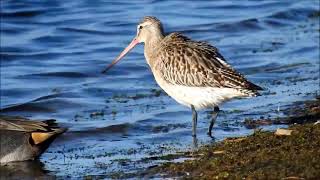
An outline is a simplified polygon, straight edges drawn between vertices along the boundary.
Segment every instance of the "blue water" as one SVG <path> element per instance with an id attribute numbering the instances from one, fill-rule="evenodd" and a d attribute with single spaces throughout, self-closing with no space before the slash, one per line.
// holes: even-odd
<path id="1" fill-rule="evenodd" d="M 162 91 L 159 96 L 155 91 L 160 90 L 144 60 L 142 44 L 136 48 L 107 74 L 100 74 L 101 70 L 115 58 L 132 39 L 135 35 L 136 25 L 143 16 L 150 15 L 158 17 L 163 23 L 166 33 L 178 31 L 194 39 L 207 41 L 217 47 L 230 64 L 252 81 L 266 89 L 261 97 L 231 101 L 219 107 L 222 111 L 214 128 L 214 134 L 216 141 L 231 136 L 240 136 L 253 132 L 241 125 L 245 118 L 256 118 L 262 116 L 280 117 L 284 108 L 293 102 L 313 98 L 319 91 L 319 1 L 315 0 L 302 1 L 298 0 L 276 1 L 184 1 L 173 0 L 123 1 L 38 1 L 34 0 L 26 1 L 17 0 L 1 2 L 1 114 L 20 115 L 35 119 L 55 118 L 64 126 L 69 127 L 69 131 L 56 140 L 40 160 L 42 164 L 40 168 L 46 176 L 71 177 L 82 177 L 91 175 L 107 177 L 110 173 L 120 171 L 131 173 L 162 162 L 160 161 L 141 162 L 143 158 L 189 150 L 195 148 L 191 135 L 191 110 L 176 103 Z M 201 110 L 198 125 L 198 144 L 212 143 L 212 139 L 205 135 L 208 124 L 208 113 Z M 277 126 L 270 126 L 266 129 L 273 129 Z"/>

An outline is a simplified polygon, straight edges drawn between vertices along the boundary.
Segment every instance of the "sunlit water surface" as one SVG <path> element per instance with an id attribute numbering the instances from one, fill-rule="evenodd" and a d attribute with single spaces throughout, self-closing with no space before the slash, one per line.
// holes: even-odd
<path id="1" fill-rule="evenodd" d="M 195 149 L 191 133 L 191 110 L 178 104 L 164 93 L 155 82 L 143 56 L 143 44 L 136 48 L 106 75 L 100 73 L 102 69 L 116 57 L 135 35 L 137 22 L 145 15 L 153 15 L 162 20 L 166 32 L 179 31 L 194 39 L 207 41 L 219 48 L 227 61 L 250 80 L 266 89 L 260 97 L 233 101 L 220 106 L 221 112 L 214 127 L 215 142 L 227 137 L 250 134 L 252 130 L 244 127 L 243 123 L 246 118 L 258 118 L 262 116 L 278 117 L 283 115 L 282 111 L 293 102 L 313 98 L 319 89 L 319 1 L 292 1 L 198 1 L 157 0 L 151 1 L 87 1 L 83 0 L 73 1 L 1 1 L 1 104 L 2 114 L 20 115 L 36 119 L 56 118 L 63 126 L 69 127 L 69 131 L 56 140 L 40 160 L 43 164 L 36 166 L 42 169 L 44 173 L 35 173 L 30 176 L 81 177 L 91 175 L 106 177 L 115 172 L 134 172 L 165 161 L 152 157 Z M 199 145 L 214 142 L 206 135 L 209 119 L 208 112 L 201 111 L 197 131 Z M 274 129 L 278 126 L 269 126 L 265 129 Z"/>

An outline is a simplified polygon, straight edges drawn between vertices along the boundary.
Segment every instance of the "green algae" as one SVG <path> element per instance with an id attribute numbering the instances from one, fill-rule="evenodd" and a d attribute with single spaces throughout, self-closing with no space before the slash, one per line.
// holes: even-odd
<path id="1" fill-rule="evenodd" d="M 148 174 L 161 174 L 165 173 L 162 177 L 177 177 L 189 179 L 222 179 L 226 178 L 235 179 L 249 178 L 258 179 L 279 179 L 288 177 L 313 178 L 320 177 L 320 150 L 320 124 L 315 125 L 311 123 L 303 125 L 293 125 L 288 128 L 294 131 L 291 136 L 277 136 L 272 132 L 257 131 L 252 135 L 245 138 L 232 138 L 213 145 L 208 145 L 201 148 L 196 152 L 200 157 L 195 160 L 188 160 L 181 163 L 174 163 L 170 162 L 149 170 Z"/>
<path id="2" fill-rule="evenodd" d="M 167 162 L 159 166 L 150 168 L 146 171 L 141 173 L 139 177 L 148 178 L 152 177 L 169 178 L 196 179 L 289 179 L 296 178 L 315 179 L 320 177 L 320 143 L 320 123 L 313 123 L 320 120 L 320 100 L 318 96 L 317 100 L 303 102 L 303 106 L 299 103 L 287 110 L 287 117 L 281 118 L 281 121 L 291 124 L 288 128 L 294 132 L 289 136 L 277 136 L 272 132 L 259 129 L 255 130 L 253 134 L 246 137 L 225 139 L 224 141 L 202 147 L 191 153 L 197 158 L 177 163 L 173 162 Z M 185 155 L 179 155 L 179 157 L 189 157 L 186 152 Z M 269 120 L 278 123 L 279 119 Z M 267 120 L 265 123 L 271 123 Z M 169 159 L 175 156 L 171 155 Z"/>

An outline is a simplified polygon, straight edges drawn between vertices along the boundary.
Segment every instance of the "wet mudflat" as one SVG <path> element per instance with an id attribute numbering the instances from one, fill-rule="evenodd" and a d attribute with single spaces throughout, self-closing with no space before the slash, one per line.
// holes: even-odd
<path id="1" fill-rule="evenodd" d="M 152 168 L 145 172 L 141 172 L 140 177 L 150 177 L 196 179 L 200 178 L 205 179 L 241 179 L 245 178 L 254 179 L 280 179 L 284 178 L 293 179 L 297 179 L 301 178 L 308 179 L 316 179 L 320 177 L 320 165 L 319 167 L 320 156 L 320 96 L 319 99 L 302 103 L 300 102 L 301 107 L 297 103 L 287 110 L 290 110 L 297 108 L 301 111 L 292 112 L 285 117 L 281 118 L 283 123 L 291 124 L 288 128 L 290 134 L 278 134 L 257 128 L 252 135 L 248 136 L 233 138 L 228 138 L 216 144 L 203 146 L 199 150 L 186 153 L 167 156 L 174 159 L 181 158 L 187 158 L 188 160 L 178 163 L 168 162 L 160 166 Z M 277 123 L 280 121 L 274 118 L 270 123 Z M 124 176 L 131 177 L 127 174 L 118 174 L 118 177 Z M 256 125 L 266 125 L 265 123 L 261 124 L 259 121 Z M 295 120 L 299 117 L 299 125 Z"/>
<path id="2" fill-rule="evenodd" d="M 56 140 L 34 165 L 26 165 L 25 172 L 34 177 L 80 178 L 87 177 L 118 177 L 116 174 L 140 172 L 151 166 L 173 161 L 181 161 L 185 159 L 165 158 L 169 154 L 177 154 L 197 150 L 191 136 L 191 110 L 178 104 L 158 88 L 144 60 L 142 46 L 135 49 L 120 63 L 106 75 L 100 73 L 106 64 L 110 63 L 135 35 L 136 24 L 144 15 L 154 15 L 164 22 L 165 32 L 179 31 L 197 40 L 204 40 L 218 47 L 229 63 L 253 82 L 265 88 L 261 96 L 256 98 L 231 101 L 221 106 L 221 112 L 214 127 L 214 140 L 206 136 L 209 118 L 207 111 L 199 112 L 198 133 L 198 147 L 220 141 L 228 137 L 236 137 L 251 134 L 258 125 L 253 122 L 285 118 L 288 109 L 294 103 L 313 99 L 319 92 L 319 2 L 315 1 L 251 1 L 242 3 L 222 1 L 217 2 L 207 1 L 188 3 L 181 1 L 140 1 L 94 2 L 81 0 L 72 2 L 61 1 L 47 2 L 21 1 L 1 1 L 1 114 L 22 116 L 32 119 L 55 119 L 62 125 L 68 127 L 69 131 Z M 287 127 L 286 123 L 271 123 L 267 121 L 265 126 L 259 126 L 265 130 L 274 130 L 280 127 Z"/>

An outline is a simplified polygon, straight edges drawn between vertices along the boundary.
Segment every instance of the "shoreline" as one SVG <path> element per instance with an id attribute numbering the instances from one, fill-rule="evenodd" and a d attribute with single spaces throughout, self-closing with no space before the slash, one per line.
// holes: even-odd
<path id="1" fill-rule="evenodd" d="M 307 179 L 320 177 L 320 167 L 319 163 L 320 159 L 320 96 L 313 100 L 295 103 L 288 109 L 285 117 L 272 119 L 245 120 L 244 125 L 255 129 L 254 133 L 244 137 L 228 138 L 220 142 L 200 147 L 198 150 L 177 155 L 169 155 L 176 158 L 190 158 L 182 162 L 168 162 L 139 173 L 138 176 L 142 178 L 172 178 L 193 179 L 197 178 L 206 179 L 224 179 L 228 178 L 235 179 L 247 178 L 270 179 L 296 179 L 305 178 Z M 281 135 L 271 131 L 263 131 L 258 127 L 271 124 L 289 124 L 288 128 L 281 130 Z"/>

